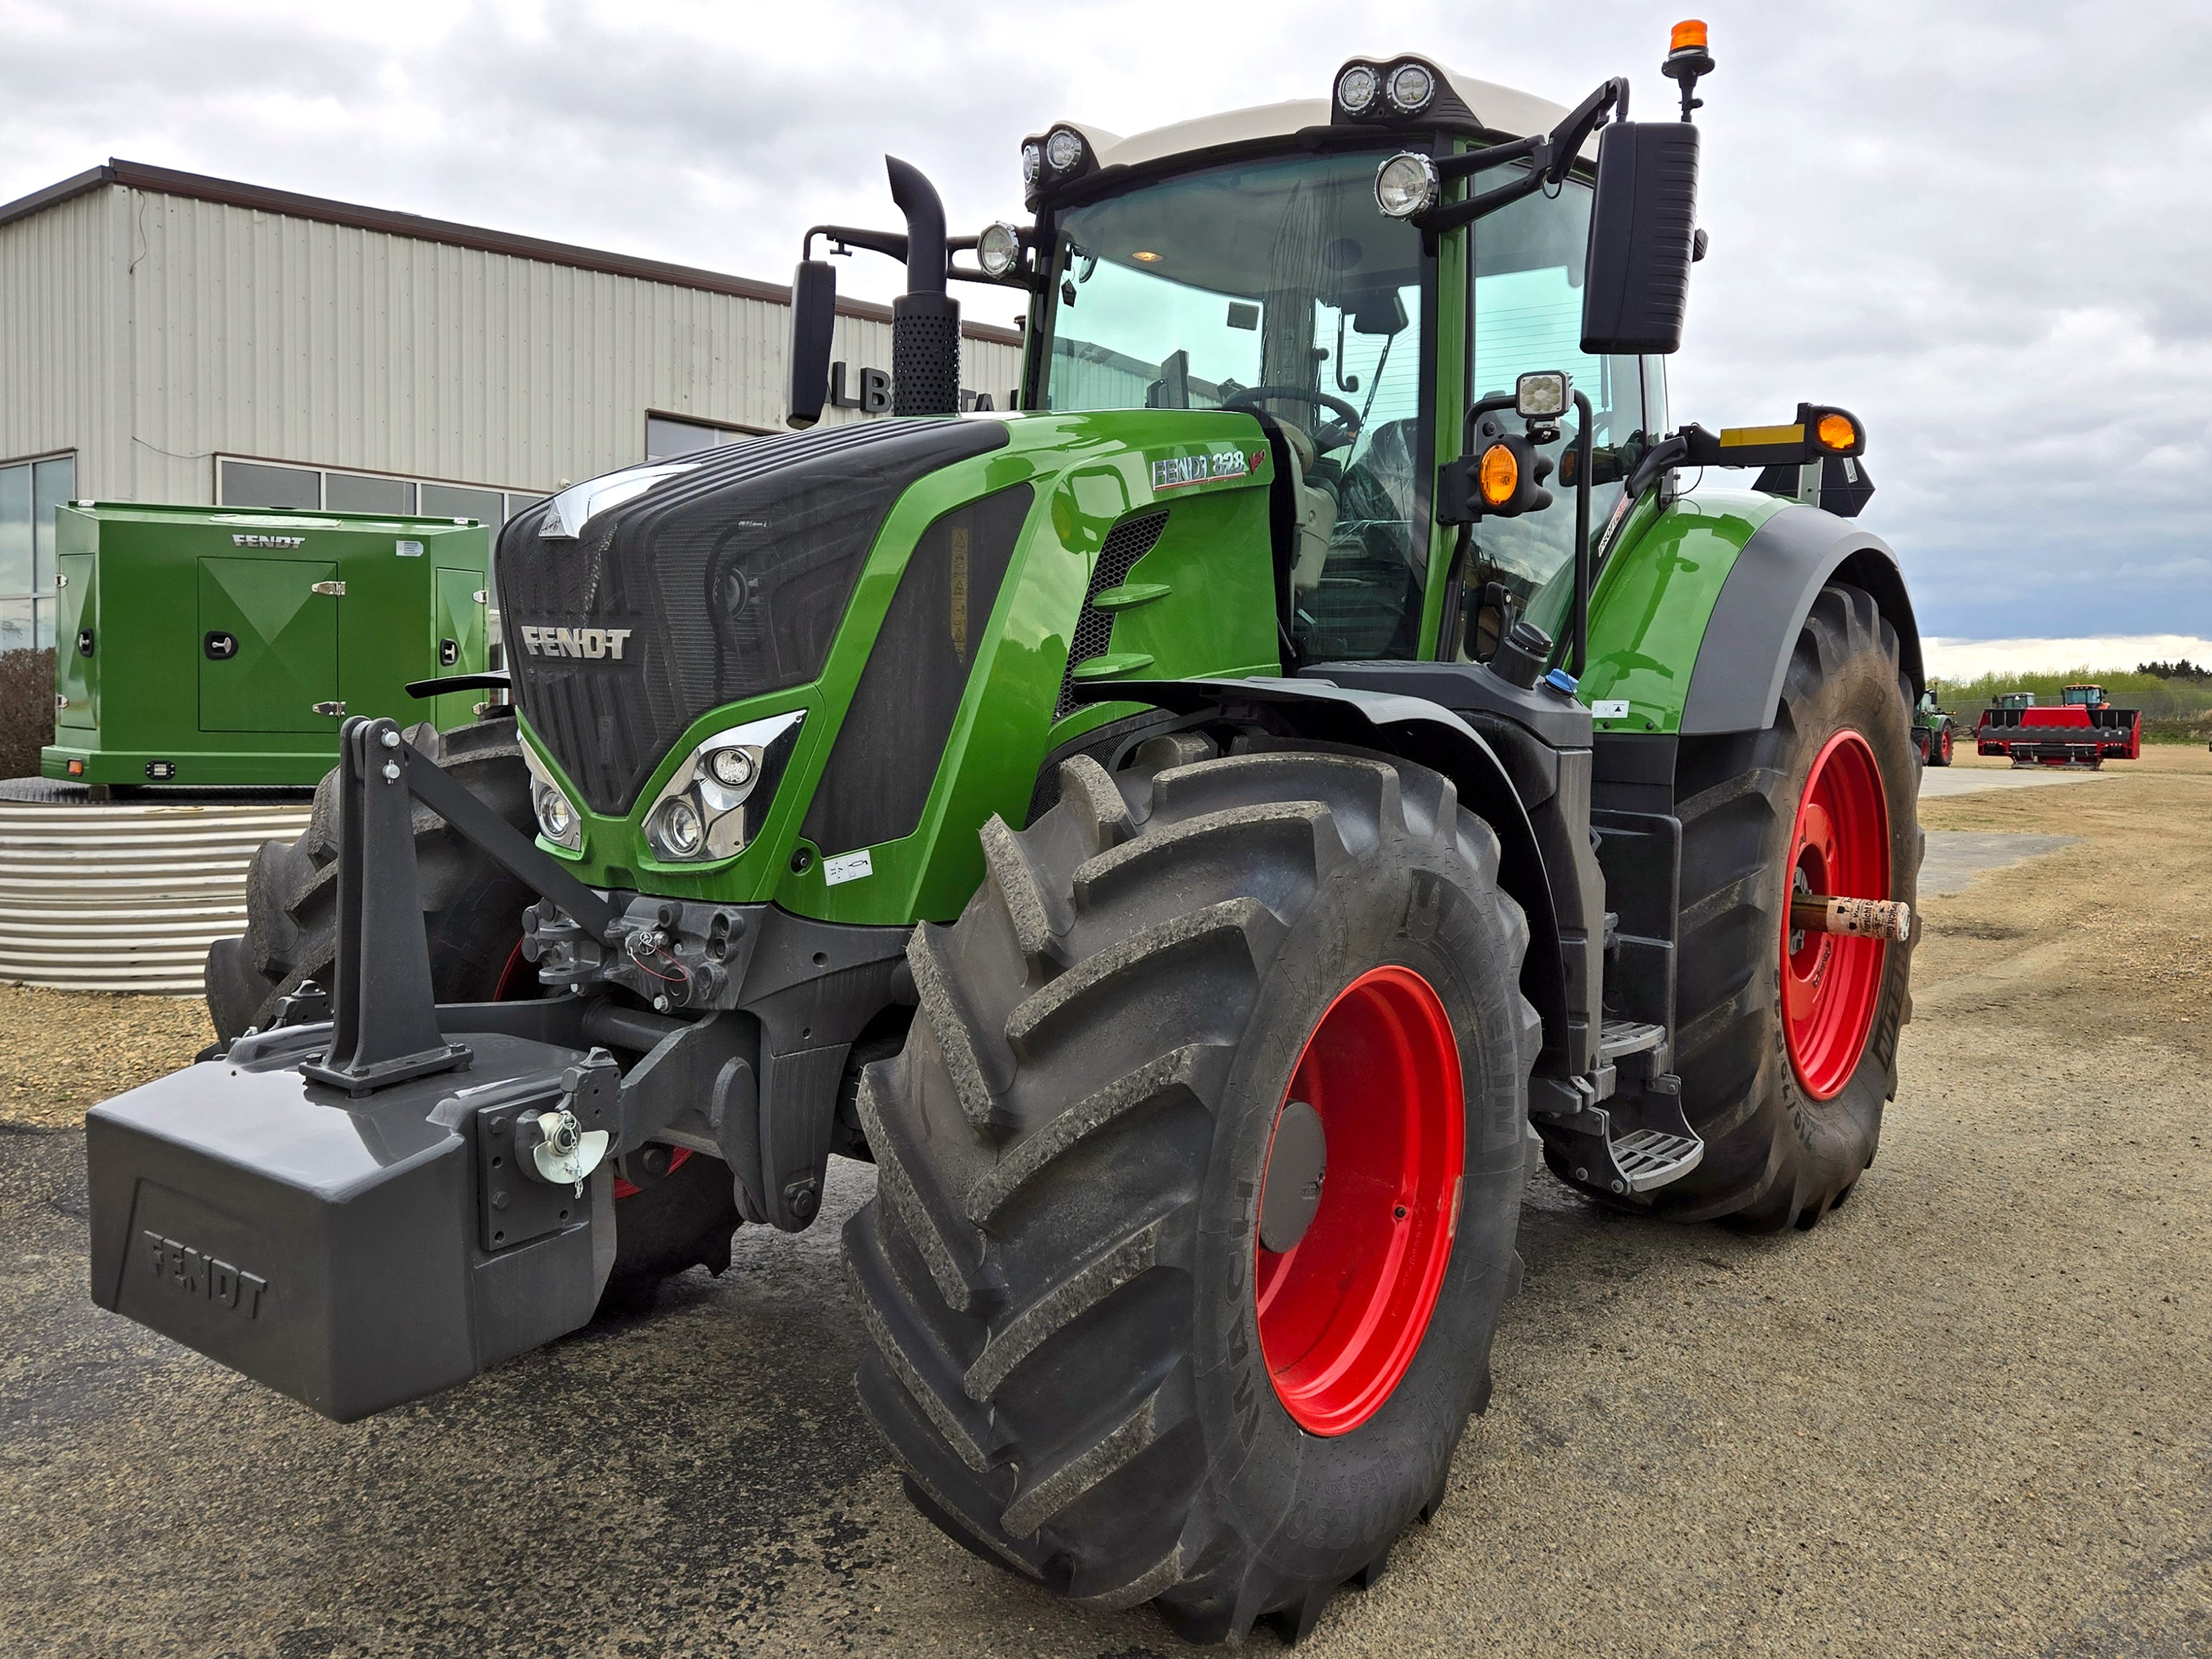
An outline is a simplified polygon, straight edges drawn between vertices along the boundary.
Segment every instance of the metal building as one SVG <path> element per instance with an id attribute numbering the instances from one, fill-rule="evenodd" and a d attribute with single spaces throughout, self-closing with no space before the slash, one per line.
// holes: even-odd
<path id="1" fill-rule="evenodd" d="M 772 283 L 116 160 L 0 208 L 0 653 L 53 643 L 52 507 L 78 498 L 450 514 L 498 524 L 527 501 L 609 469 L 781 429 L 788 291 Z M 843 398 L 825 420 L 869 420 L 888 413 L 889 307 L 841 300 L 834 349 Z M 1018 377 L 1019 336 L 1012 328 L 968 325 L 963 377 L 971 399 L 1004 407 Z"/>

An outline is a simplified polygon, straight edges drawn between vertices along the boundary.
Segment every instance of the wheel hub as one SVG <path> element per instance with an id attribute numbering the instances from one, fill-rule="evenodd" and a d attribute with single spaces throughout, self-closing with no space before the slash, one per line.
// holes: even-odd
<path id="1" fill-rule="evenodd" d="M 1307 1040 L 1277 1115 L 1262 1176 L 1255 1278 L 1261 1345 L 1278 1398 L 1299 1426 L 1319 1436 L 1346 1433 L 1365 1421 L 1388 1400 L 1419 1350 L 1451 1257 L 1464 1164 L 1464 1105 L 1457 1043 L 1437 992 L 1413 970 L 1392 964 L 1364 972 L 1334 1000 Z"/>
<path id="2" fill-rule="evenodd" d="M 1813 933 L 1792 925 L 1786 903 L 1781 925 L 1780 972 L 1783 1026 L 1792 1065 L 1801 1085 L 1815 1099 L 1829 1099 L 1840 1092 L 1859 1064 L 1879 1001 L 1887 946 L 1880 938 Z M 1890 868 L 1887 799 L 1878 763 L 1865 737 L 1847 728 L 1828 739 L 1811 767 L 1794 823 L 1789 855 L 1790 893 L 1879 899 L 1889 897 Z"/>

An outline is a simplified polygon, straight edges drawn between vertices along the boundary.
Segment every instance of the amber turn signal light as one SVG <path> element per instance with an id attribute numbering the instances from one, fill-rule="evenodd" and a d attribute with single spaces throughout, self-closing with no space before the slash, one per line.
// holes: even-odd
<path id="1" fill-rule="evenodd" d="M 1829 411 L 1820 417 L 1815 430 L 1816 438 L 1820 448 L 1839 453 L 1852 450 L 1858 441 L 1858 434 L 1851 417 L 1838 411 Z"/>
<path id="2" fill-rule="evenodd" d="M 1518 490 L 1520 481 L 1520 464 L 1511 447 L 1501 442 L 1491 446 L 1483 454 L 1479 471 L 1479 488 L 1485 502 L 1494 510 L 1510 502 Z"/>

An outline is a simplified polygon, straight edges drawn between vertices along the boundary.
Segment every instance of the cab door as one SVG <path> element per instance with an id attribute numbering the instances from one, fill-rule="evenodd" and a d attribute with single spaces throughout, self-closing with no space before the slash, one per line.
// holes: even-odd
<path id="1" fill-rule="evenodd" d="M 58 707 L 55 718 L 58 726 L 88 728 L 98 726 L 97 698 L 99 685 L 97 655 L 100 649 L 96 554 L 64 554 L 57 561 L 61 582 L 56 637 Z"/>
<path id="2" fill-rule="evenodd" d="M 335 732 L 337 724 L 338 612 L 342 592 L 332 562 L 225 558 L 199 561 L 198 672 L 199 728 L 207 732 Z"/>

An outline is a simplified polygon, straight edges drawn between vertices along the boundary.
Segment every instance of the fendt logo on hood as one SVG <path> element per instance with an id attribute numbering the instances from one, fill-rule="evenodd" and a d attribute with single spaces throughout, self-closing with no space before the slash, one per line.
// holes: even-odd
<path id="1" fill-rule="evenodd" d="M 562 658 L 621 662 L 624 659 L 626 641 L 633 635 L 635 629 L 523 625 L 519 630 L 526 648 L 532 655 L 544 658 Z"/>

